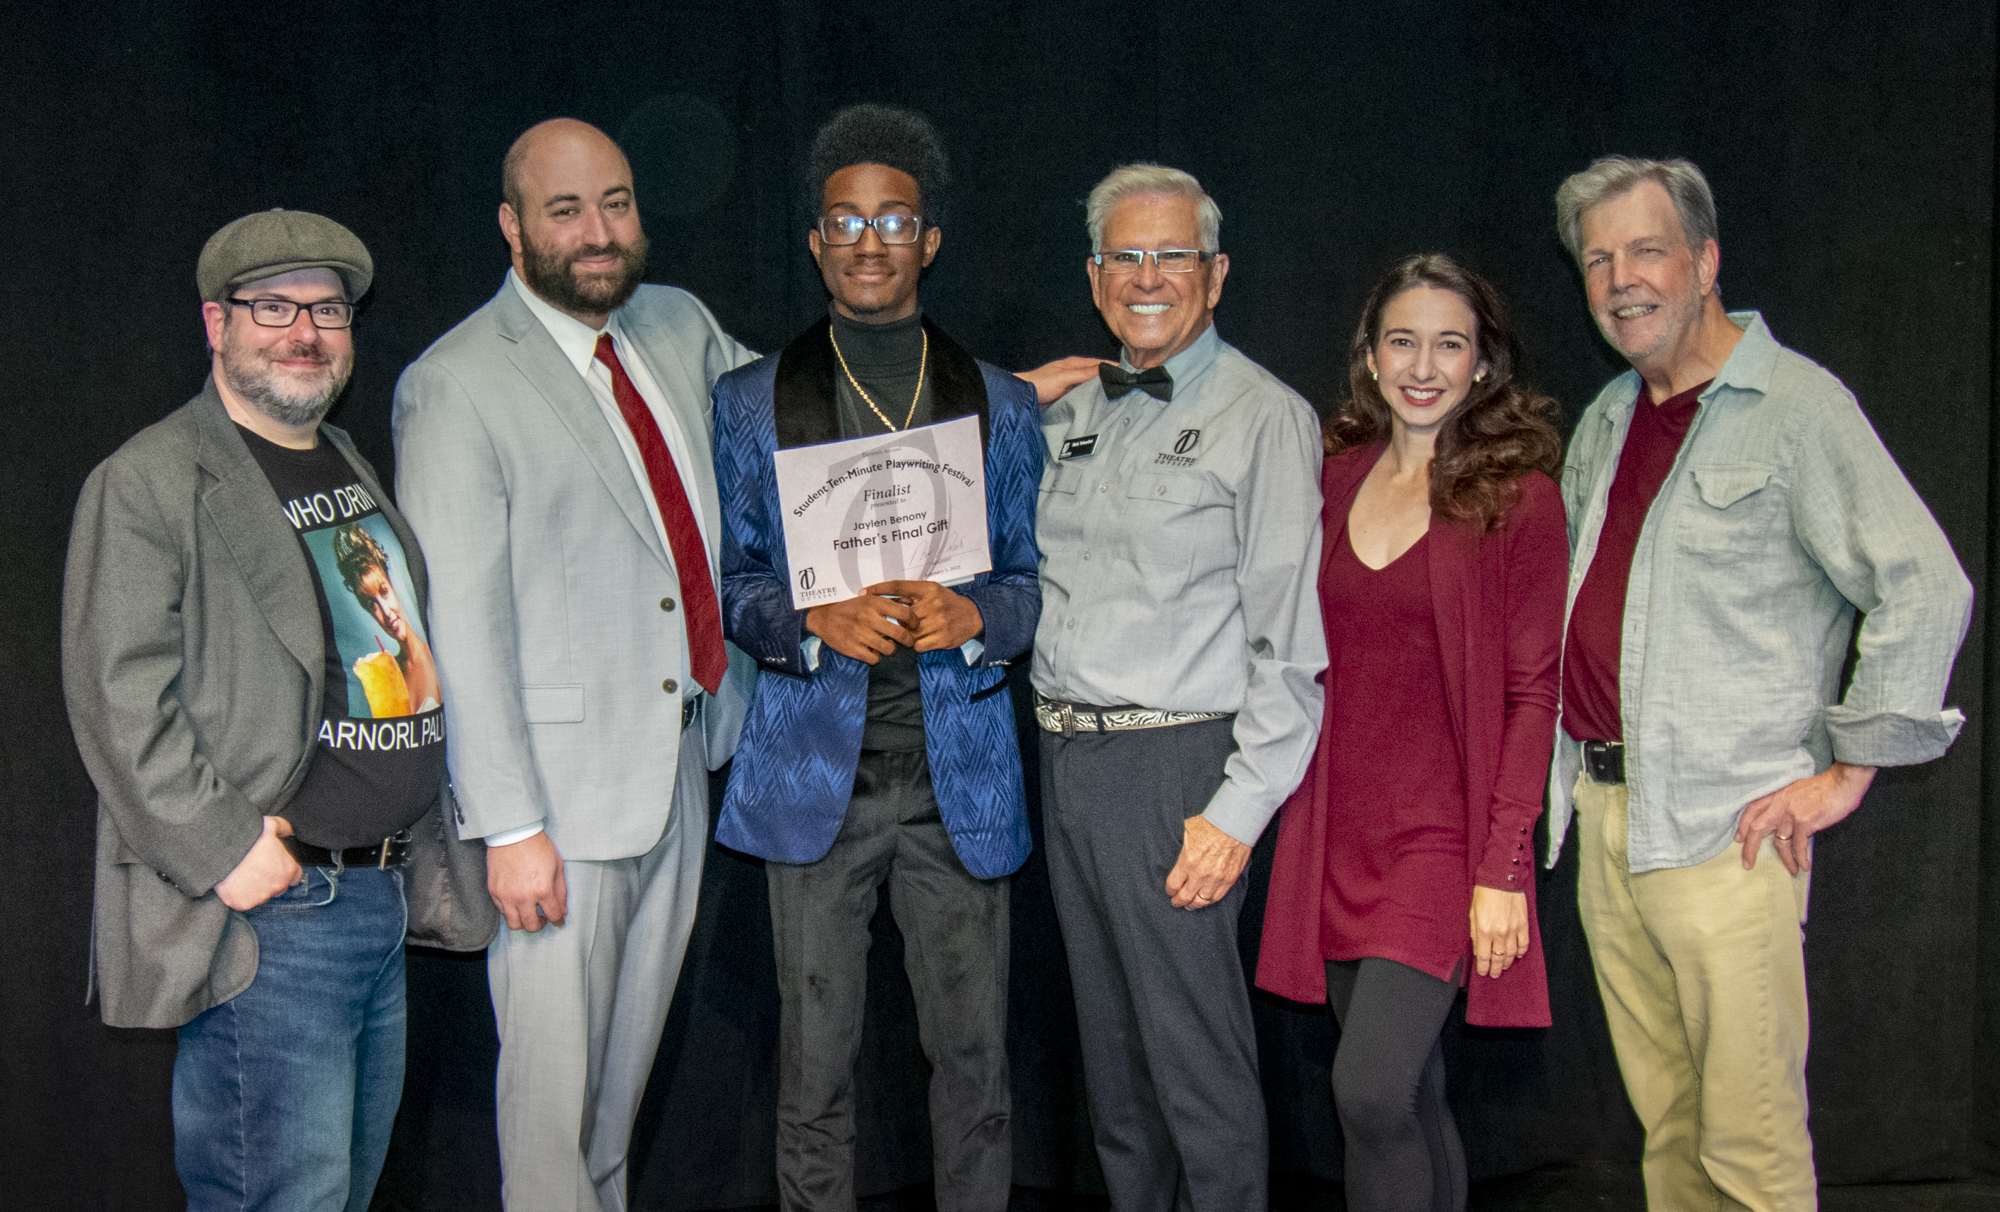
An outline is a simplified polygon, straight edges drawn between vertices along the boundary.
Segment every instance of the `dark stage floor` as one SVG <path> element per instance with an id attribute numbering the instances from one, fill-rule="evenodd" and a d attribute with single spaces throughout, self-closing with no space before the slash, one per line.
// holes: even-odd
<path id="1" fill-rule="evenodd" d="M 1646 1212 L 1637 1167 L 1609 1163 L 1589 1166 L 1559 1166 L 1473 1184 L 1467 1212 Z M 1821 1212 L 2000 1212 L 2000 1185 L 1962 1181 L 1954 1182 L 1866 1185 L 1822 1188 L 1820 1199 Z M 1346 1206 L 1337 1185 L 1306 1179 L 1289 1179 L 1276 1186 L 1272 1193 L 1275 1212 L 1339 1212 Z M 1011 1212 L 1100 1212 L 1108 1206 L 1101 1198 L 1079 1197 L 1016 1187 Z M 932 1212 L 934 1205 L 928 1187 L 919 1187 L 858 1202 L 858 1212 Z"/>

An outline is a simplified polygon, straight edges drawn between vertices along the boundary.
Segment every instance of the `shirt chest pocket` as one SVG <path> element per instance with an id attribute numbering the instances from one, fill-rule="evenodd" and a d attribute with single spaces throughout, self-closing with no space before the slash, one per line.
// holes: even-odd
<path id="1" fill-rule="evenodd" d="M 1771 466 L 1745 463 L 1696 466 L 1687 470 L 1695 486 L 1679 524 L 1678 544 L 1689 556 L 1712 564 L 1739 565 L 1773 554 L 1791 533 L 1787 497 Z"/>
<path id="2" fill-rule="evenodd" d="M 1041 482 L 1036 521 L 1037 543 L 1044 553 L 1067 550 L 1079 542 L 1083 519 L 1078 509 L 1078 493 L 1084 467 L 1051 462 L 1045 466 Z"/>
<path id="3" fill-rule="evenodd" d="M 1203 546 L 1201 506 L 1204 484 L 1194 476 L 1153 473 L 1133 474 L 1125 489 L 1131 553 L 1137 563 L 1186 572 L 1196 550 Z"/>

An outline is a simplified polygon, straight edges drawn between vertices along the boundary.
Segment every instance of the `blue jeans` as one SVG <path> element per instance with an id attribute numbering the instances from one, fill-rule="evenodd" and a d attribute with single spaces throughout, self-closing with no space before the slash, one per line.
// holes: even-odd
<path id="1" fill-rule="evenodd" d="M 404 905 L 401 870 L 305 867 L 306 881 L 247 913 L 259 940 L 259 964 L 251 987 L 179 1028 L 172 1094 L 176 1166 L 187 1194 L 189 1212 L 365 1212 L 383 1163 L 403 1083 L 405 1035 Z"/>

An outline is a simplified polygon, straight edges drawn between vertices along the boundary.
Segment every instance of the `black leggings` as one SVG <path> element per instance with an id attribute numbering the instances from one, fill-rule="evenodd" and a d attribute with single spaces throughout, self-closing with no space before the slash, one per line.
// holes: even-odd
<path id="1" fill-rule="evenodd" d="M 1355 961 L 1327 961 L 1328 999 L 1342 1031 L 1332 1071 L 1333 1091 L 1345 1142 L 1345 1190 L 1349 1212 L 1464 1212 L 1467 1182 L 1463 1148 L 1447 1104 L 1440 1033 L 1457 991 L 1456 981 L 1443 981 L 1392 960 L 1370 957 Z"/>

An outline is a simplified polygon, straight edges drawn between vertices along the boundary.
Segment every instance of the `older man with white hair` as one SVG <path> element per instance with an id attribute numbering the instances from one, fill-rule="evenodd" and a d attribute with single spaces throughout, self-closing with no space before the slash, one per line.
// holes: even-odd
<path id="1" fill-rule="evenodd" d="M 1563 482 L 1572 552 L 1550 826 L 1552 864 L 1573 810 L 1579 825 L 1579 907 L 1625 1084 L 1646 1134 L 1643 1168 L 1650 1208 L 1811 1210 L 1817 1199 L 1805 1084 L 1808 1014 L 1802 936 L 1813 835 L 1854 812 L 1878 767 L 1926 762 L 1943 754 L 1964 722 L 1942 699 L 1970 613 L 1970 588 L 1945 537 L 1844 386 L 1831 373 L 1777 342 L 1757 311 L 1725 312 L 1716 290 L 1721 258 L 1709 183 L 1693 163 L 1609 156 L 1567 179 L 1556 196 L 1560 236 L 1582 272 L 1589 306 L 1604 336 L 1633 367 L 1603 388 L 1574 431 Z M 1865 612 L 1852 681 L 1840 678 L 1857 611 Z"/>
<path id="2" fill-rule="evenodd" d="M 1302 397 L 1218 337 L 1212 318 L 1230 262 L 1218 249 L 1220 210 L 1190 174 L 1141 163 L 1114 170 L 1087 201 L 1092 297 L 1122 349 L 1120 362 L 1068 392 L 1043 415 L 1048 457 L 1037 516 L 1043 607 L 1034 650 L 1044 821 L 1051 882 L 1072 975 L 1096 1148 L 1115 1209 L 1249 1209 L 1268 1207 L 1265 1117 L 1237 930 L 1250 847 L 1302 776 L 1319 732 L 1326 653 L 1315 586 L 1320 547 L 1320 422 Z"/>

